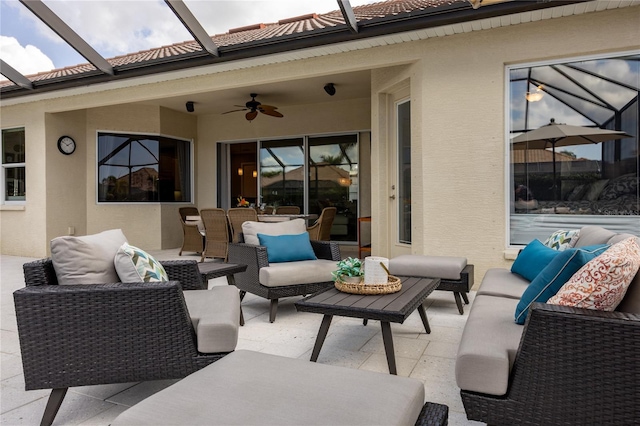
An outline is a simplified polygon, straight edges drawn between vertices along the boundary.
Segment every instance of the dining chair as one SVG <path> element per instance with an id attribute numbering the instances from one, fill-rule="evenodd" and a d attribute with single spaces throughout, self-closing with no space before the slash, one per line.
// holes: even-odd
<path id="1" fill-rule="evenodd" d="M 186 216 L 199 216 L 200 214 L 196 207 L 180 207 L 179 210 L 180 218 L 183 231 L 183 243 L 179 253 L 180 257 L 184 251 L 202 253 L 204 246 L 204 236 L 195 223 L 187 223 Z"/>
<path id="2" fill-rule="evenodd" d="M 337 207 L 327 207 L 322 210 L 322 212 L 320 216 L 313 225 L 307 228 L 311 240 L 326 241 L 330 241 L 331 228 L 337 212 Z"/>
<path id="3" fill-rule="evenodd" d="M 201 263 L 206 257 L 217 258 L 221 258 L 226 261 L 229 241 L 229 228 L 226 210 L 219 208 L 210 208 L 208 209 L 201 209 L 200 213 L 201 219 L 204 225 L 205 235 L 205 244 L 201 259 Z"/>
<path id="4" fill-rule="evenodd" d="M 258 218 L 256 210 L 252 208 L 229 208 L 227 214 L 232 234 L 232 242 L 237 243 L 239 240 L 239 236 L 242 232 L 242 224 L 246 221 L 258 221 Z"/>
<path id="5" fill-rule="evenodd" d="M 275 213 L 276 214 L 296 214 L 294 215 L 300 214 L 300 207 L 298 206 L 280 206 L 276 208 Z"/>

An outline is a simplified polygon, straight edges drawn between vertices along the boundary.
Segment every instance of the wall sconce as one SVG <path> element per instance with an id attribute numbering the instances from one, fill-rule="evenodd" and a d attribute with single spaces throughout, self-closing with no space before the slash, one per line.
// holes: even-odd
<path id="1" fill-rule="evenodd" d="M 243 175 L 243 171 L 242 167 L 239 167 L 237 171 L 237 173 L 240 177 L 241 176 Z"/>
<path id="2" fill-rule="evenodd" d="M 336 87 L 335 89 L 334 83 L 327 83 L 324 87 L 325 92 L 329 95 L 332 96 L 334 96 L 336 92 Z"/>
<path id="3" fill-rule="evenodd" d="M 527 101 L 532 102 L 536 102 L 540 101 L 543 97 L 544 96 L 544 92 L 542 91 L 543 87 L 542 85 L 539 85 L 534 92 L 526 92 L 525 97 Z"/>
<path id="4" fill-rule="evenodd" d="M 255 178 L 257 178 L 257 172 L 255 169 L 252 173 L 252 176 Z"/>

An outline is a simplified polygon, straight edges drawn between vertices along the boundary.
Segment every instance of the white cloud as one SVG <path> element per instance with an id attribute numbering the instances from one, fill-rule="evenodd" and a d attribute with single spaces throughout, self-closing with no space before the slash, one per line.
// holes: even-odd
<path id="1" fill-rule="evenodd" d="M 24 75 L 28 75 L 50 70 L 55 68 L 52 60 L 39 49 L 32 45 L 22 46 L 15 37 L 0 36 L 0 53 L 3 60 Z"/>

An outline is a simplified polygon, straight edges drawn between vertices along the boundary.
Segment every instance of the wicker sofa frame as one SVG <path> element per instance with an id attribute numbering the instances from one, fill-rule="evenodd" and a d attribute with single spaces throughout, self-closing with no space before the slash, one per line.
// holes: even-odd
<path id="1" fill-rule="evenodd" d="M 25 287 L 14 292 L 14 298 L 26 390 L 52 389 L 42 420 L 41 425 L 51 425 L 69 387 L 182 378 L 223 357 L 228 353 L 205 354 L 198 352 L 196 337 L 183 294 L 183 289 L 206 289 L 195 260 L 166 261 L 162 263 L 172 281 L 147 283 L 125 283 L 74 285 L 58 285 L 51 258 L 24 264 Z"/>
<path id="2" fill-rule="evenodd" d="M 461 390 L 461 396 L 468 419 L 495 425 L 585 425 L 592 424 L 623 425 L 636 424 L 640 416 L 640 387 L 637 382 L 640 375 L 640 364 L 637 360 L 640 349 L 640 315 L 621 312 L 605 312 L 535 303 L 528 316 L 512 370 L 507 395 L 495 396 Z"/>
<path id="3" fill-rule="evenodd" d="M 239 237 L 240 243 L 230 243 L 228 251 L 228 262 L 247 265 L 247 271 L 235 275 L 235 284 L 240 291 L 241 302 L 247 292 L 270 300 L 269 320 L 272 324 L 277 316 L 278 298 L 311 294 L 315 292 L 334 285 L 333 280 L 295 285 L 289 285 L 278 287 L 268 287 L 259 283 L 259 272 L 261 268 L 269 266 L 267 250 L 265 246 L 256 246 L 243 243 L 243 236 L 240 232 Z M 323 259 L 339 261 L 341 257 L 338 244 L 334 242 L 312 240 L 311 245 L 318 259 Z"/>

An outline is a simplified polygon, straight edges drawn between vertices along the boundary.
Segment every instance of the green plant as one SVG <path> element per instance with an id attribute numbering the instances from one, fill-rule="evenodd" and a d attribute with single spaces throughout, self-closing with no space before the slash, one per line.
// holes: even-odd
<path id="1" fill-rule="evenodd" d="M 338 270 L 331 272 L 335 279 L 341 276 L 358 277 L 364 275 L 364 270 L 363 265 L 360 259 L 349 257 L 338 262 Z"/>

